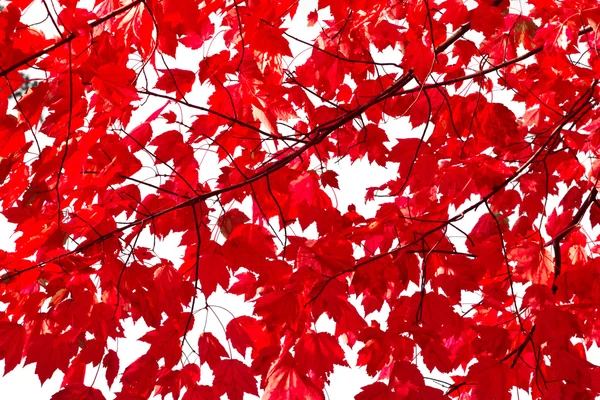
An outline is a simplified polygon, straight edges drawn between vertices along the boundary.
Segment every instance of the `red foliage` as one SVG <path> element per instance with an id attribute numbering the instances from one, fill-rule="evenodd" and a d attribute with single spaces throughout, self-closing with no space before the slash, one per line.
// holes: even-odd
<path id="1" fill-rule="evenodd" d="M 11 0 L 0 16 L 0 210 L 4 218 L 0 229 L 14 234 L 0 253 L 0 356 L 6 373 L 31 362 L 42 384 L 59 370 L 65 377 L 53 399 L 104 399 L 110 389 L 120 399 L 176 398 L 241 400 L 259 395 L 266 399 L 321 399 L 337 368 L 359 368 L 374 380 L 356 391 L 356 399 L 509 399 L 517 388 L 535 399 L 593 399 L 600 394 L 600 368 L 591 362 L 590 347 L 600 343 L 600 252 L 596 227 L 599 223 L 600 88 L 600 6 L 592 0 L 510 2 L 503 0 L 328 1 L 292 0 L 96 0 L 93 9 L 76 0 Z M 126 320 L 142 321 L 148 329 L 136 338 L 148 349 L 128 362 L 117 342 L 132 335 L 124 326 Z M 218 300 L 239 296 L 251 312 L 244 316 Z M 83 378 L 100 369 L 108 386 L 101 389 Z M 37 84 L 18 96 L 27 76 Z M 33 13 L 46 19 L 45 26 L 31 23 Z M 168 250 L 160 249 L 163 239 L 175 244 Z M 359 353 L 355 363 L 349 355 L 350 347 Z"/>

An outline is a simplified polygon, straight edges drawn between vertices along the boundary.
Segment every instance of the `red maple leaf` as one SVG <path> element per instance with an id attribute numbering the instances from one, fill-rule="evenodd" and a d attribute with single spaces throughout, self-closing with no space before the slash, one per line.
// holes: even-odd
<path id="1" fill-rule="evenodd" d="M 35 340 L 31 340 L 26 351 L 27 356 L 24 364 L 36 362 L 36 373 L 42 383 L 53 376 L 54 372 L 58 369 L 65 373 L 67 372 L 70 359 L 72 355 L 72 345 L 63 339 L 50 334 L 36 336 Z"/>
<path id="2" fill-rule="evenodd" d="M 215 369 L 220 362 L 222 357 L 227 357 L 228 355 L 225 349 L 214 335 L 213 336 L 211 332 L 207 332 L 200 335 L 198 346 L 200 359 L 202 363 L 208 363 L 211 369 Z"/>
<path id="3" fill-rule="evenodd" d="M 311 382 L 309 378 L 302 374 L 298 373 L 295 367 L 294 362 L 290 354 L 288 353 L 272 367 L 268 374 L 267 385 L 265 389 L 264 398 L 271 400 L 280 399 L 299 400 L 303 399 L 314 400 L 324 400 L 323 389 L 319 389 L 315 384 Z"/>
<path id="4" fill-rule="evenodd" d="M 136 394 L 143 397 L 147 397 L 151 392 L 154 386 L 158 372 L 158 365 L 156 360 L 153 356 L 146 354 L 140 357 L 126 368 L 121 378 L 121 382 L 123 385 L 123 389 L 121 393 L 129 393 L 134 395 Z"/>
<path id="5" fill-rule="evenodd" d="M 149 332 L 140 338 L 140 340 L 151 344 L 148 354 L 153 356 L 157 360 L 164 358 L 166 368 L 171 368 L 176 365 L 180 358 L 182 353 L 180 337 L 184 335 L 186 328 L 191 329 L 193 325 L 193 320 L 189 313 L 183 313 L 178 316 L 167 319 L 159 328 Z"/>
<path id="6" fill-rule="evenodd" d="M 7 322 L 0 322 L 0 359 L 5 359 L 4 375 L 13 370 L 21 362 L 25 339 L 26 330 L 23 326 L 15 323 Z"/>
<path id="7" fill-rule="evenodd" d="M 168 69 L 166 70 L 159 70 L 162 74 L 157 81 L 155 88 L 162 90 L 168 93 L 175 92 L 176 99 L 180 99 L 190 92 L 196 77 L 195 73 L 191 71 L 179 69 Z"/>
<path id="8" fill-rule="evenodd" d="M 344 352 L 336 339 L 328 333 L 322 333 L 310 332 L 303 335 L 294 347 L 295 351 L 295 362 L 297 370 L 306 375 L 310 370 L 320 379 L 326 379 L 329 374 L 333 372 L 335 365 L 347 366 L 344 356 Z"/>
<path id="9" fill-rule="evenodd" d="M 214 382 L 214 387 L 216 392 L 219 397 L 224 394 L 227 394 L 228 398 L 232 400 L 243 400 L 244 393 L 258 395 L 256 382 L 248 367 L 240 361 L 232 359 L 219 361 L 214 371 L 215 375 Z"/>
<path id="10" fill-rule="evenodd" d="M 105 400 L 105 398 L 100 390 L 80 384 L 73 384 L 66 387 L 52 396 L 50 400 Z"/>
<path id="11" fill-rule="evenodd" d="M 218 398 L 214 391 L 213 387 L 202 385 L 195 385 L 187 389 L 181 400 L 218 400 Z"/>
<path id="12" fill-rule="evenodd" d="M 119 359 L 117 353 L 110 349 L 103 359 L 103 365 L 106 369 L 106 378 L 109 388 L 113 383 L 118 373 L 119 369 Z"/>
<path id="13" fill-rule="evenodd" d="M 184 386 L 188 392 L 197 390 L 197 383 L 200 379 L 200 369 L 198 365 L 194 364 L 187 364 L 182 369 L 176 370 L 171 370 L 167 368 L 162 368 L 159 372 L 155 390 L 157 394 L 160 394 L 163 398 L 171 393 L 174 399 L 179 399 L 181 390 Z"/>

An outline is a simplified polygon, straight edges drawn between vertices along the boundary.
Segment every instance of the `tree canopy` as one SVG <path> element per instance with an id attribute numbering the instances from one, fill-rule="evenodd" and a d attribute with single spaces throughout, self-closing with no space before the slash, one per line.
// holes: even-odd
<path id="1" fill-rule="evenodd" d="M 326 391 L 334 369 L 351 367 L 373 378 L 354 399 L 510 399 L 517 391 L 534 399 L 593 399 L 600 394 L 600 369 L 590 357 L 600 338 L 600 269 L 598 179 L 600 172 L 599 3 L 591 0 L 412 0 L 201 0 L 13 0 L 0 13 L 0 229 L 11 234 L 0 250 L 0 356 L 6 373 L 32 362 L 42 384 L 59 371 L 64 375 L 61 388 L 51 399 L 223 399 L 337 399 Z M 149 350 L 124 363 L 118 340 L 129 337 L 123 323 L 134 320 L 146 329 L 139 339 Z M 239 297 L 251 311 L 239 314 L 220 298 Z"/>

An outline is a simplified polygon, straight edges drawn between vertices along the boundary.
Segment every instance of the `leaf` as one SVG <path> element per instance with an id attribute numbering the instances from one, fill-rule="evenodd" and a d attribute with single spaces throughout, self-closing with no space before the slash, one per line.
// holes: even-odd
<path id="1" fill-rule="evenodd" d="M 194 389 L 200 379 L 200 369 L 198 365 L 194 364 L 188 364 L 179 370 L 172 370 L 165 368 L 163 368 L 159 371 L 158 378 L 156 382 L 155 393 L 159 394 L 164 398 L 171 393 L 174 399 L 179 399 L 182 387 L 186 387 L 189 391 Z"/>
<path id="2" fill-rule="evenodd" d="M 175 98 L 180 99 L 190 92 L 195 81 L 196 77 L 195 73 L 189 70 L 177 69 L 171 69 L 159 70 L 162 74 L 157 81 L 155 88 L 162 90 L 168 93 L 172 93 L 175 92 Z"/>
<path id="3" fill-rule="evenodd" d="M 517 44 L 521 44 L 527 49 L 531 49 L 535 48 L 534 40 L 538 27 L 532 20 L 527 19 L 523 20 L 520 20 L 515 26 L 513 35 L 515 36 L 515 41 Z"/>
<path id="4" fill-rule="evenodd" d="M 299 374 L 295 368 L 291 355 L 288 353 L 279 361 L 273 366 L 267 375 L 268 376 L 267 383 L 263 397 L 264 399 L 269 400 L 274 399 L 301 400 L 305 399 L 312 400 L 321 400 L 325 399 L 322 390 L 315 386 L 307 376 Z"/>
<path id="5" fill-rule="evenodd" d="M 106 63 L 99 68 L 96 76 L 92 79 L 92 83 L 96 89 L 98 93 L 102 95 L 106 100 L 111 102 L 115 107 L 124 107 L 130 102 L 138 99 L 138 96 L 132 85 L 136 79 L 136 75 L 134 71 L 122 65 L 114 63 Z"/>
<path id="6" fill-rule="evenodd" d="M 204 43 L 213 36 L 214 32 L 214 24 L 210 20 L 206 19 L 202 19 L 196 31 L 188 33 L 188 35 L 178 40 L 187 47 L 194 50 L 201 48 Z"/>
<path id="7" fill-rule="evenodd" d="M 187 390 L 183 396 L 182 400 L 218 400 L 218 397 L 216 396 L 212 387 L 203 385 L 195 385 Z"/>
<path id="8" fill-rule="evenodd" d="M 403 66 L 408 69 L 413 69 L 416 77 L 423 83 L 433 69 L 434 65 L 434 59 L 432 49 L 426 46 L 425 46 L 421 40 L 413 40 L 408 44 L 404 53 Z"/>
<path id="9" fill-rule="evenodd" d="M 252 224 L 242 224 L 233 229 L 227 240 L 223 246 L 223 252 L 230 261 L 230 266 L 235 271 L 241 266 L 248 267 L 256 263 L 259 263 L 266 258 L 271 258 L 275 256 L 275 248 L 271 236 L 266 229 L 260 226 Z"/>
<path id="10" fill-rule="evenodd" d="M 25 328 L 19 324 L 8 322 L 0 322 L 0 359 L 5 359 L 4 375 L 13 370 L 16 366 L 20 364 L 22 357 L 25 339 Z"/>
<path id="11" fill-rule="evenodd" d="M 205 332 L 200 335 L 198 346 L 200 359 L 201 363 L 208 363 L 211 369 L 215 369 L 220 362 L 222 357 L 227 357 L 228 355 L 225 349 L 218 340 L 213 334 L 209 332 Z"/>
<path id="12" fill-rule="evenodd" d="M 224 289 L 229 287 L 230 276 L 229 272 L 226 268 L 227 264 L 225 259 L 219 255 L 214 254 L 200 256 L 199 264 L 198 277 L 200 281 L 203 292 L 207 297 L 216 291 L 217 285 Z"/>
<path id="13" fill-rule="evenodd" d="M 582 329 L 578 320 L 573 314 L 568 311 L 555 308 L 548 308 L 539 312 L 536 317 L 536 326 L 535 339 L 541 343 L 548 343 L 555 346 L 560 346 L 570 341 L 571 338 L 581 335 Z"/>
<path id="14" fill-rule="evenodd" d="M 35 371 L 42 383 L 51 378 L 57 369 L 61 370 L 63 373 L 67 373 L 69 362 L 71 355 L 71 346 L 62 339 L 50 334 L 45 334 L 36 337 L 30 341 L 26 351 L 26 359 L 25 364 L 36 363 Z"/>
<path id="15" fill-rule="evenodd" d="M 175 318 L 172 317 L 166 320 L 164 324 L 157 329 L 149 332 L 139 339 L 151 344 L 148 354 L 153 356 L 157 360 L 164 358 L 166 368 L 171 368 L 175 366 L 181 358 L 182 350 L 181 337 L 193 327 L 193 317 L 188 313 L 183 313 Z"/>
<path id="16" fill-rule="evenodd" d="M 344 366 L 348 366 L 345 360 L 344 352 L 336 339 L 328 333 L 323 333 L 310 332 L 303 335 L 295 346 L 295 362 L 299 371 L 306 375 L 311 370 L 318 378 L 325 379 L 334 369 L 334 364 Z"/>
<path id="17" fill-rule="evenodd" d="M 396 396 L 389 386 L 382 382 L 375 382 L 375 383 L 365 386 L 361 388 L 361 392 L 355 396 L 355 400 L 392 400 L 396 398 Z"/>
<path id="18" fill-rule="evenodd" d="M 50 400 L 105 400 L 105 398 L 100 390 L 80 384 L 71 384 L 66 387 L 52 396 Z"/>
<path id="19" fill-rule="evenodd" d="M 226 333 L 228 340 L 230 340 L 232 345 L 240 354 L 244 355 L 247 348 L 256 348 L 256 342 L 261 338 L 259 337 L 263 334 L 261 324 L 254 318 L 247 316 L 241 316 L 233 319 L 229 322 L 226 329 Z"/>
<path id="20" fill-rule="evenodd" d="M 554 270 L 554 266 L 552 262 L 552 255 L 545 249 L 541 248 L 540 244 L 533 241 L 528 241 L 524 240 L 511 250 L 508 255 L 509 260 L 517 262 L 515 270 L 519 278 L 527 282 L 532 282 L 535 284 L 547 284 Z"/>
<path id="21" fill-rule="evenodd" d="M 499 400 L 507 400 L 511 399 L 510 389 L 515 385 L 515 375 L 508 364 L 499 362 L 490 358 L 484 358 L 470 367 L 468 373 L 467 378 L 475 384 L 473 392 L 476 396 L 483 398 L 495 398 Z"/>
<path id="22" fill-rule="evenodd" d="M 394 48 L 396 44 L 400 42 L 402 37 L 400 32 L 401 28 L 385 19 L 381 19 L 377 24 L 373 26 L 369 29 L 369 33 L 370 39 L 373 44 L 379 51 L 383 51 L 387 48 L 390 47 Z"/>
<path id="23" fill-rule="evenodd" d="M 260 316 L 266 325 L 272 329 L 295 328 L 300 308 L 299 300 L 297 294 L 289 291 L 281 290 L 277 290 L 260 297 L 255 304 L 255 313 Z"/>
<path id="24" fill-rule="evenodd" d="M 306 24 L 310 27 L 314 26 L 318 21 L 318 15 L 317 11 L 311 11 L 308 16 L 308 24 Z"/>
<path id="25" fill-rule="evenodd" d="M 103 361 L 103 365 L 106 369 L 106 378 L 109 388 L 111 387 L 119 371 L 119 359 L 117 353 L 110 349 L 104 357 Z"/>
<path id="26" fill-rule="evenodd" d="M 163 262 L 154 272 L 154 281 L 160 283 L 156 287 L 155 293 L 157 304 L 160 310 L 164 310 L 167 314 L 174 315 L 179 315 L 182 309 L 182 305 L 188 303 L 194 293 L 193 285 L 189 282 L 184 281 L 180 273 L 173 266 L 170 262 Z"/>
<path id="27" fill-rule="evenodd" d="M 227 239 L 234 229 L 243 224 L 249 221 L 249 218 L 242 212 L 238 209 L 234 208 L 226 212 L 221 216 L 220 216 L 218 221 L 221 233 Z"/>
<path id="28" fill-rule="evenodd" d="M 153 132 L 151 125 L 149 123 L 145 123 L 140 125 L 130 132 L 125 140 L 125 144 L 128 146 L 131 151 L 136 151 L 143 150 L 150 140 L 152 136 Z"/>
<path id="29" fill-rule="evenodd" d="M 311 248 L 317 261 L 320 265 L 322 270 L 327 273 L 332 272 L 338 273 L 337 272 L 351 268 L 354 264 L 353 250 L 351 242 L 342 238 L 332 235 L 333 236 L 320 238 Z"/>
<path id="30" fill-rule="evenodd" d="M 329 186 L 333 188 L 339 189 L 339 184 L 337 178 L 338 174 L 335 171 L 329 170 L 321 174 L 321 181 L 324 186 Z"/>
<path id="31" fill-rule="evenodd" d="M 256 381 L 250 371 L 249 367 L 237 360 L 232 359 L 220 361 L 214 371 L 215 376 L 213 385 L 219 397 L 226 393 L 230 400 L 243 400 L 244 393 L 258 395 Z"/>
<path id="32" fill-rule="evenodd" d="M 121 378 L 121 382 L 123 385 L 125 391 L 134 394 L 138 394 L 141 396 L 148 396 L 151 392 L 155 384 L 158 372 L 158 365 L 156 359 L 152 356 L 148 354 L 144 354 L 126 368 Z"/>

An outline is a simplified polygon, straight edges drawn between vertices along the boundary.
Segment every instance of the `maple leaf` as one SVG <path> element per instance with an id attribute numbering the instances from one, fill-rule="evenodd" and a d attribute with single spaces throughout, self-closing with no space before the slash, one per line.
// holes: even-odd
<path id="1" fill-rule="evenodd" d="M 255 302 L 255 313 L 260 316 L 266 325 L 272 329 L 287 327 L 295 328 L 297 322 L 298 314 L 300 307 L 299 299 L 297 294 L 288 290 L 277 290 L 262 296 Z"/>
<path id="2" fill-rule="evenodd" d="M 115 63 L 103 64 L 99 69 L 96 76 L 93 78 L 92 82 L 98 93 L 118 107 L 123 107 L 132 101 L 137 100 L 138 96 L 132 85 L 136 77 L 135 71 Z"/>
<path id="3" fill-rule="evenodd" d="M 272 367 L 268 374 L 268 378 L 267 383 L 263 397 L 265 399 L 274 399 L 299 400 L 303 399 L 314 400 L 324 400 L 323 391 L 316 386 L 308 377 L 300 373 L 296 370 L 292 356 L 288 353 Z"/>
<path id="4" fill-rule="evenodd" d="M 190 391 L 196 391 L 197 383 L 200 379 L 200 369 L 198 365 L 194 364 L 188 364 L 179 370 L 170 370 L 166 368 L 162 368 L 159 372 L 155 391 L 163 397 L 163 398 L 169 394 L 171 394 L 175 399 L 179 399 L 182 387 L 186 387 Z"/>
<path id="5" fill-rule="evenodd" d="M 369 32 L 370 39 L 375 47 L 380 51 L 384 50 L 388 47 L 395 47 L 396 44 L 399 43 L 402 37 L 400 31 L 402 28 L 396 25 L 385 19 L 381 19 L 378 23 L 370 27 Z"/>
<path id="6" fill-rule="evenodd" d="M 185 328 L 192 329 L 193 321 L 189 313 L 181 313 L 178 317 L 169 317 L 158 329 L 148 332 L 139 339 L 151 344 L 148 353 L 158 360 L 164 358 L 166 368 L 171 368 L 176 365 L 180 358 L 182 353 L 180 337 L 183 336 Z"/>
<path id="7" fill-rule="evenodd" d="M 432 70 L 434 65 L 434 57 L 431 48 L 426 46 L 421 40 L 412 40 L 407 46 L 404 54 L 403 65 L 408 69 L 413 69 L 417 78 L 422 82 L 426 79 Z"/>
<path id="8" fill-rule="evenodd" d="M 496 361 L 490 358 L 484 358 L 469 368 L 467 378 L 476 383 L 473 392 L 478 398 L 495 398 L 501 400 L 507 400 L 511 399 L 510 391 L 515 384 L 515 374 L 511 372 L 510 365 Z"/>
<path id="9" fill-rule="evenodd" d="M 195 31 L 189 32 L 187 36 L 180 38 L 179 41 L 187 47 L 194 50 L 201 48 L 205 41 L 209 39 L 213 36 L 215 27 L 213 23 L 207 18 L 204 18 L 199 20 L 199 25 Z"/>
<path id="10" fill-rule="evenodd" d="M 307 266 L 308 268 L 321 270 L 326 273 L 335 273 L 350 268 L 354 263 L 353 251 L 351 242 L 332 234 L 331 237 L 326 237 L 322 238 L 315 243 L 307 243 L 308 246 L 304 246 L 299 249 L 296 261 L 299 267 Z"/>
<path id="11" fill-rule="evenodd" d="M 105 398 L 100 390 L 80 384 L 73 384 L 66 387 L 52 396 L 50 400 L 105 400 Z"/>
<path id="12" fill-rule="evenodd" d="M 321 182 L 322 182 L 324 186 L 329 186 L 333 188 L 339 189 L 339 185 L 337 177 L 338 175 L 335 171 L 329 170 L 321 174 Z"/>
<path id="13" fill-rule="evenodd" d="M 158 306 L 168 314 L 179 315 L 182 308 L 182 304 L 187 304 L 193 295 L 194 291 L 193 285 L 189 282 L 183 280 L 180 273 L 176 270 L 170 262 L 165 262 L 154 271 L 154 281 L 156 284 L 156 298 Z"/>
<path id="14" fill-rule="evenodd" d="M 227 357 L 228 355 L 225 349 L 214 335 L 211 332 L 201 333 L 199 340 L 198 346 L 200 359 L 202 363 L 207 363 L 213 370 L 218 365 L 222 357 Z"/>
<path id="15" fill-rule="evenodd" d="M 223 247 L 223 251 L 232 264 L 230 265 L 234 271 L 241 266 L 249 268 L 255 263 L 260 263 L 266 258 L 272 258 L 275 254 L 275 249 L 271 236 L 266 229 L 260 226 L 252 224 L 242 224 L 235 228 L 228 237 Z"/>
<path id="16" fill-rule="evenodd" d="M 188 389 L 183 396 L 181 400 L 217 400 L 218 398 L 214 391 L 213 387 L 202 385 L 195 385 Z"/>
<path id="17" fill-rule="evenodd" d="M 31 340 L 26 351 L 26 356 L 25 364 L 36 362 L 36 373 L 42 383 L 51 378 L 55 371 L 58 369 L 67 374 L 67 372 L 71 356 L 72 346 L 63 339 L 57 337 L 51 334 L 45 334 L 37 337 L 33 340 Z"/>
<path id="18" fill-rule="evenodd" d="M 316 11 L 311 11 L 308 16 L 308 26 L 311 27 L 315 25 L 318 21 L 318 12 Z"/>
<path id="19" fill-rule="evenodd" d="M 21 362 L 25 339 L 26 330 L 23 326 L 15 323 L 7 322 L 0 322 L 0 358 L 5 360 L 4 375 L 13 370 Z"/>
<path id="20" fill-rule="evenodd" d="M 255 379 L 251 373 L 250 368 L 240 361 L 232 359 L 220 360 L 214 371 L 215 376 L 213 385 L 219 398 L 222 394 L 227 394 L 228 398 L 232 400 L 243 400 L 244 393 L 258 395 Z"/>
<path id="21" fill-rule="evenodd" d="M 226 333 L 227 337 L 231 342 L 233 347 L 241 354 L 245 354 L 247 348 L 257 348 L 256 342 L 260 340 L 260 338 L 263 334 L 261 324 L 255 319 L 248 316 L 242 316 L 233 319 L 227 324 Z"/>
<path id="22" fill-rule="evenodd" d="M 555 308 L 548 308 L 539 312 L 536 317 L 536 326 L 535 339 L 540 341 L 540 343 L 548 343 L 553 346 L 560 345 L 567 342 L 573 337 L 581 335 L 582 331 L 578 318 L 568 311 Z"/>
<path id="23" fill-rule="evenodd" d="M 375 383 L 365 386 L 361 388 L 361 392 L 355 396 L 355 400 L 373 400 L 377 399 L 386 400 L 395 400 L 397 397 L 395 393 L 389 386 L 382 382 L 375 382 Z"/>
<path id="24" fill-rule="evenodd" d="M 220 216 L 218 221 L 221 233 L 227 239 L 234 229 L 243 224 L 249 221 L 249 218 L 242 212 L 238 209 L 234 208 L 226 212 L 221 216 Z"/>
<path id="25" fill-rule="evenodd" d="M 151 392 L 155 384 L 158 372 L 158 365 L 156 359 L 152 356 L 148 354 L 144 354 L 126 368 L 121 378 L 121 382 L 125 393 L 137 394 L 141 396 L 148 396 Z"/>
<path id="26" fill-rule="evenodd" d="M 328 333 L 321 332 L 321 333 L 311 332 L 303 335 L 295 346 L 295 363 L 298 370 L 305 374 L 311 371 L 319 378 L 326 378 L 334 369 L 334 364 L 344 366 L 348 365 L 344 359 L 344 352 L 336 339 Z"/>
<path id="27" fill-rule="evenodd" d="M 225 259 L 222 256 L 215 254 L 201 256 L 199 263 L 198 279 L 200 280 L 203 292 L 207 297 L 216 291 L 217 285 L 224 289 L 229 288 L 230 274 L 226 267 L 227 263 Z"/>
<path id="28" fill-rule="evenodd" d="M 192 87 L 196 77 L 195 73 L 191 71 L 179 69 L 169 69 L 165 70 L 159 70 L 162 74 L 157 81 L 155 88 L 162 90 L 168 93 L 175 92 L 176 98 L 180 99 L 192 90 Z"/>
<path id="29" fill-rule="evenodd" d="M 549 280 L 554 268 L 552 261 L 552 257 L 548 251 L 540 248 L 540 244 L 532 241 L 522 241 L 519 245 L 511 250 L 509 254 L 509 259 L 517 262 L 516 273 L 521 276 L 524 281 L 536 284 L 546 284 Z"/>
<path id="30" fill-rule="evenodd" d="M 114 350 L 109 350 L 105 356 L 103 360 L 103 365 L 106 369 L 106 378 L 109 388 L 113 383 L 118 373 L 119 369 L 119 359 L 117 354 Z"/>
<path id="31" fill-rule="evenodd" d="M 153 131 L 151 125 L 148 123 L 143 123 L 131 131 L 127 137 L 124 141 L 127 145 L 131 151 L 138 151 L 143 149 L 148 143 L 153 135 Z"/>

